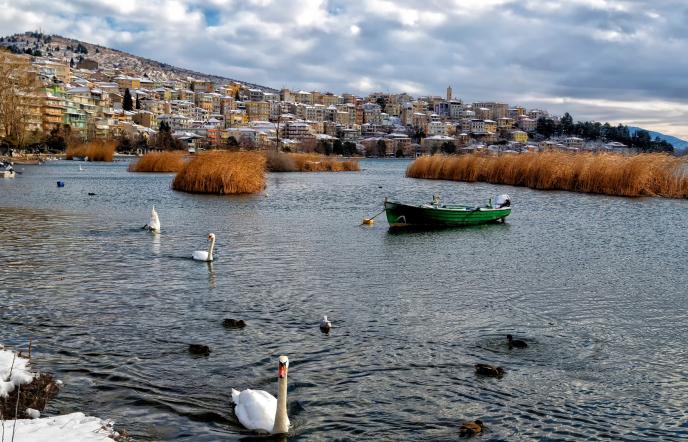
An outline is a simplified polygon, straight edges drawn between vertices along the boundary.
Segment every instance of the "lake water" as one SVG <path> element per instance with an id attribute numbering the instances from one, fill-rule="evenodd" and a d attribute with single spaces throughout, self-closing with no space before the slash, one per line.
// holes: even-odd
<path id="1" fill-rule="evenodd" d="M 480 184 L 405 179 L 406 161 L 362 161 L 362 173 L 269 174 L 267 195 L 228 197 L 193 195 L 170 190 L 171 174 L 131 174 L 124 163 L 103 164 L 60 162 L 18 167 L 24 174 L 0 183 L 0 343 L 24 348 L 33 336 L 35 364 L 65 381 L 64 389 L 48 408 L 49 413 L 77 411 L 114 420 L 139 440 L 238 440 L 251 435 L 236 420 L 230 404 L 230 388 L 260 388 L 276 394 L 277 356 L 286 353 L 290 358 L 289 410 L 293 440 L 456 440 L 462 421 L 482 418 L 492 439 L 688 439 L 688 201 L 653 198 L 631 199 Z M 437 192 L 448 202 L 483 203 L 498 193 L 510 193 L 515 209 L 506 224 L 427 232 L 390 233 L 382 214 L 372 228 L 359 226 L 362 219 L 379 211 L 385 195 L 412 202 L 428 201 Z M 192 251 L 207 248 L 207 232 L 217 234 L 216 261 L 210 265 L 189 259 Z M 479 361 L 503 366 L 508 373 L 501 379 L 475 377 L 473 365 Z M 154 204 L 160 216 L 163 234 L 156 236 L 141 230 Z M 189 343 L 205 343 L 213 349 L 209 357 L 194 357 L 186 352 Z M 504 337 L 508 332 L 529 342 L 527 350 L 509 350 Z M 223 318 L 243 318 L 249 325 L 241 331 L 222 328 Z M 329 315 L 334 328 L 328 337 L 318 330 L 321 315 Z"/>

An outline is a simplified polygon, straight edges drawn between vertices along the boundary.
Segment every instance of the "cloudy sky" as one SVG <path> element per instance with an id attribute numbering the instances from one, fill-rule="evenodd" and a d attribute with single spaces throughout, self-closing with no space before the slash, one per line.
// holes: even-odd
<path id="1" fill-rule="evenodd" d="M 466 101 L 499 101 L 547 109 L 555 113 L 571 112 L 576 120 L 596 120 L 632 124 L 688 139 L 688 0 L 675 0 L 319 0 L 0 0 L 0 34 L 38 30 L 81 39 L 183 67 L 274 87 L 364 94 L 375 91 L 444 95 L 446 86 L 452 84 L 456 95 Z"/>

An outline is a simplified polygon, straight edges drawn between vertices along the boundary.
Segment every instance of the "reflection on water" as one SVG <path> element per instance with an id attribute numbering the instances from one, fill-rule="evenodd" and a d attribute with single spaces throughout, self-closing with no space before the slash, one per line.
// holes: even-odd
<path id="1" fill-rule="evenodd" d="M 230 407 L 230 388 L 259 388 L 275 393 L 274 363 L 279 354 L 290 355 L 289 411 L 293 427 L 291 439 L 455 440 L 461 421 L 482 417 L 494 439 L 570 438 L 665 439 L 688 437 L 684 405 L 688 390 L 687 317 L 686 200 L 627 199 L 486 185 L 403 179 L 404 161 L 365 161 L 361 173 L 325 174 L 271 174 L 268 196 L 220 197 L 176 193 L 169 188 L 171 175 L 129 174 L 125 164 L 91 165 L 81 173 L 69 162 L 27 167 L 22 177 L 0 182 L 0 284 L 2 342 L 24 348 L 32 335 L 36 363 L 65 380 L 65 387 L 48 412 L 81 411 L 115 419 L 139 440 L 236 440 L 246 436 Z M 515 209 L 505 224 L 435 231 L 389 232 L 382 215 L 373 227 L 360 227 L 361 218 L 378 212 L 385 195 L 412 202 L 424 201 L 437 192 L 448 202 L 477 203 L 502 192 L 511 194 Z M 210 231 L 217 233 L 216 261 L 204 264 L 190 258 Z M 472 366 L 479 361 L 503 366 L 508 372 L 502 379 L 477 378 Z M 154 204 L 162 221 L 160 236 L 142 230 Z M 213 351 L 208 358 L 192 358 L 187 351 L 188 343 L 206 343 Z M 528 349 L 508 350 L 506 333 L 528 341 Z M 317 324 L 324 313 L 334 322 L 330 335 L 321 334 Z M 245 319 L 245 329 L 225 329 L 223 318 Z M 57 179 L 65 181 L 65 188 L 53 187 Z"/>

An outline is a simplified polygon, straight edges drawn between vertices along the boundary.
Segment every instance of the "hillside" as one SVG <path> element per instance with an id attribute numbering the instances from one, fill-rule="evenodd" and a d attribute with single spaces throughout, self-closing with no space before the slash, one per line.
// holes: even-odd
<path id="1" fill-rule="evenodd" d="M 225 84 L 231 82 L 243 83 L 249 87 L 271 92 L 277 92 L 272 88 L 255 84 L 245 81 L 193 71 L 131 54 L 110 48 L 56 35 L 49 35 L 33 32 L 28 32 L 0 38 L 0 46 L 23 52 L 28 49 L 39 55 L 49 57 L 69 63 L 73 59 L 76 63 L 82 57 L 86 59 L 96 61 L 100 70 L 114 70 L 147 77 L 155 81 L 165 81 L 190 78 L 211 81 L 217 84 Z"/>
<path id="2" fill-rule="evenodd" d="M 629 126 L 629 131 L 633 134 L 639 130 L 645 130 L 649 133 L 652 138 L 658 137 L 672 144 L 676 151 L 682 151 L 688 149 L 688 141 L 670 135 L 666 135 L 662 133 L 641 128 L 637 127 Z"/>

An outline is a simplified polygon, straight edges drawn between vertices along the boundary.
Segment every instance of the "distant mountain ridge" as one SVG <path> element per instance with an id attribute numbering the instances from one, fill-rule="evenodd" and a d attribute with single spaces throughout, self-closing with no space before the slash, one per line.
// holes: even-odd
<path id="1" fill-rule="evenodd" d="M 167 80 L 184 79 L 191 77 L 200 80 L 211 81 L 217 84 L 225 84 L 231 82 L 241 83 L 251 88 L 260 89 L 267 92 L 278 92 L 274 88 L 212 74 L 207 74 L 149 59 L 118 50 L 70 38 L 33 32 L 27 32 L 0 38 L 0 47 L 15 48 L 23 51 L 27 49 L 40 51 L 41 55 L 59 59 L 68 63 L 72 58 L 76 62 L 81 57 L 98 62 L 99 69 L 106 70 L 115 69 L 134 72 L 141 76 L 146 76 L 154 80 Z"/>
<path id="2" fill-rule="evenodd" d="M 648 132 L 652 139 L 658 137 L 672 144 L 677 151 L 682 151 L 688 149 L 688 141 L 670 135 L 666 135 L 660 132 L 653 131 L 633 126 L 629 126 L 629 130 L 631 134 L 633 134 L 640 130 L 644 130 Z"/>

